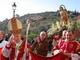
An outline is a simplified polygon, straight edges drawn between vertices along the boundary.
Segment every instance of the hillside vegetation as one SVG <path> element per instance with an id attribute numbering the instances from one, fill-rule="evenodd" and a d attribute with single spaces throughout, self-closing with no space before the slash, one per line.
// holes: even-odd
<path id="1" fill-rule="evenodd" d="M 57 20 L 61 20 L 59 19 L 60 15 L 59 17 L 59 12 L 44 12 L 42 13 L 28 14 L 23 15 L 25 16 L 20 16 L 17 14 L 16 13 L 16 18 L 18 18 L 21 22 L 23 26 L 22 34 L 24 34 L 25 36 L 26 32 L 26 20 L 29 19 L 31 24 L 30 27 L 29 33 L 33 34 L 31 33 L 38 34 L 42 31 L 47 31 L 50 27 L 53 22 Z M 9 34 L 9 32 L 7 26 L 9 19 L 5 19 L 4 21 L 0 22 L 0 30 L 4 31 L 4 32 Z M 69 17 L 72 18 L 73 18 L 80 15 L 80 13 L 76 12 L 73 13 L 72 11 L 68 11 Z"/>

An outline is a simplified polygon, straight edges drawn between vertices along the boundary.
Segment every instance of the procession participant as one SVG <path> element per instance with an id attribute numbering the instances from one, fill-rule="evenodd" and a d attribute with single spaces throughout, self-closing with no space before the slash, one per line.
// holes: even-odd
<path id="1" fill-rule="evenodd" d="M 58 33 L 55 33 L 53 37 L 53 42 L 52 43 L 53 47 L 57 45 L 59 41 L 60 40 L 59 35 Z"/>
<path id="2" fill-rule="evenodd" d="M 67 31 L 68 30 L 64 30 L 62 33 L 62 35 L 61 40 L 65 40 L 66 36 L 65 35 Z"/>
<path id="3" fill-rule="evenodd" d="M 25 40 L 21 40 L 21 34 L 14 34 L 16 35 L 12 35 L 10 38 L 10 42 L 4 47 L 2 53 L 4 54 L 2 55 L 8 58 L 9 56 L 9 60 L 21 60 L 19 59 L 25 60 L 23 59 L 27 60 L 29 58 L 29 54 L 26 48 L 26 51 L 25 48 Z M 27 47 L 30 48 L 30 45 L 28 43 Z M 24 57 L 24 53 L 26 53 L 26 57 Z"/>
<path id="4" fill-rule="evenodd" d="M 17 19 L 13 17 L 9 22 L 8 24 L 8 28 L 9 30 L 12 34 L 10 38 L 9 39 L 9 43 L 4 47 L 2 51 L 2 55 L 7 58 L 9 58 L 9 60 L 29 60 L 29 56 L 30 44 L 27 44 L 29 43 L 25 41 L 28 39 L 24 39 L 21 34 L 22 29 L 22 25 L 20 21 Z"/>
<path id="5" fill-rule="evenodd" d="M 62 4 L 59 9 L 60 9 L 60 17 L 64 25 L 65 24 L 66 25 L 67 24 L 68 16 L 67 12 L 62 6 Z"/>
<path id="6" fill-rule="evenodd" d="M 61 41 L 60 43 L 53 48 L 52 53 L 55 55 L 59 53 L 59 52 L 63 52 L 64 54 L 64 58 L 63 56 L 64 60 L 68 59 L 69 60 L 73 59 L 72 58 L 71 56 L 75 54 L 77 54 L 78 57 L 80 54 L 80 45 L 74 38 L 74 33 L 71 31 L 67 31 L 65 35 L 66 37 L 66 39 Z"/>
<path id="7" fill-rule="evenodd" d="M 7 42 L 8 40 L 10 36 L 11 35 L 5 34 L 4 33 L 4 38 Z"/>
<path id="8" fill-rule="evenodd" d="M 36 41 L 32 44 L 32 51 L 34 51 L 34 53 L 35 53 L 42 56 L 47 56 L 49 47 L 47 46 L 49 45 L 46 34 L 43 30 L 40 34 L 40 37 L 36 37 L 34 40 Z"/>
<path id="9" fill-rule="evenodd" d="M 0 52 L 2 49 L 8 42 L 4 40 L 4 36 L 2 31 L 0 31 Z"/>
<path id="10" fill-rule="evenodd" d="M 53 44 L 52 42 L 53 47 L 57 45 L 61 40 L 65 40 L 65 35 L 67 31 L 68 30 L 64 30 L 63 32 L 62 30 L 62 37 L 60 38 L 58 33 L 55 33 L 53 37 Z"/>
<path id="11" fill-rule="evenodd" d="M 1 60 L 1 58 L 2 58 L 6 59 L 1 55 L 2 49 L 8 42 L 5 40 L 4 39 L 4 35 L 2 31 L 0 31 L 0 59 Z"/>

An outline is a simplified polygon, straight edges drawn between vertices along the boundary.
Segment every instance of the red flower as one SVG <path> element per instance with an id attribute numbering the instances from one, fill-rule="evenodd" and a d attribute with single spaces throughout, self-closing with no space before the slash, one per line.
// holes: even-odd
<path id="1" fill-rule="evenodd" d="M 54 40 L 56 40 L 56 41 L 60 39 L 57 35 L 56 37 L 55 35 Z"/>

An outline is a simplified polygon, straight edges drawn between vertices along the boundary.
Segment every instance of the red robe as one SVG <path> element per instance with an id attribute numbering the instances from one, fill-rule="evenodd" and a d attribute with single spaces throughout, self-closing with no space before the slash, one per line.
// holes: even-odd
<path id="1" fill-rule="evenodd" d="M 3 48 L 2 52 L 3 56 L 10 58 L 8 59 L 10 60 L 14 60 L 15 58 L 15 56 L 16 58 L 16 60 L 22 60 L 24 56 L 25 52 L 24 54 L 25 41 L 23 41 L 21 45 L 17 48 L 16 49 L 15 47 L 15 43 L 13 41 L 10 47 L 7 47 L 7 45 Z M 28 53 L 25 58 L 25 60 L 29 60 L 29 53 Z M 27 48 L 28 46 L 28 51 L 30 49 L 30 45 L 28 43 Z M 16 56 L 16 53 L 17 53 L 16 50 L 17 49 L 19 50 L 17 57 Z"/>
<path id="2" fill-rule="evenodd" d="M 63 16 L 62 19 L 62 20 L 67 21 L 67 16 Z"/>
<path id="3" fill-rule="evenodd" d="M 0 48 L 0 60 L 7 60 L 7 58 L 2 55 L 2 48 Z"/>
<path id="4" fill-rule="evenodd" d="M 62 41 L 57 45 L 56 45 L 54 49 L 53 47 L 53 50 L 51 51 L 53 51 L 57 49 L 58 49 L 64 52 L 64 56 L 65 55 L 64 58 L 67 59 L 69 57 L 65 54 L 67 53 L 76 53 L 80 55 L 80 44 L 75 40 L 73 40 L 70 42 L 64 40 Z M 69 59 L 71 59 L 70 57 Z"/>
<path id="5" fill-rule="evenodd" d="M 0 43 L 0 60 L 7 60 L 7 58 L 5 58 L 2 54 L 2 49 L 8 42 L 4 40 Z"/>

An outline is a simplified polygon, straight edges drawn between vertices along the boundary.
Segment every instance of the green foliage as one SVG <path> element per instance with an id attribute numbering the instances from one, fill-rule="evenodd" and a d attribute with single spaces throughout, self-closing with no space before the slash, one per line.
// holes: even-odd
<path id="1" fill-rule="evenodd" d="M 37 34 L 40 33 L 40 30 L 39 29 L 40 26 L 44 26 L 45 27 L 45 31 L 47 31 L 50 28 L 52 22 L 55 22 L 56 20 L 59 21 L 60 19 L 59 19 L 59 16 L 57 16 L 57 12 L 42 12 L 42 13 L 36 13 L 36 14 L 26 14 L 22 16 L 17 15 L 17 17 L 21 22 L 23 26 L 23 30 L 22 33 L 24 35 L 26 32 L 25 32 L 26 31 L 26 21 L 27 19 L 30 19 L 30 23 L 32 24 L 30 25 L 30 32 L 37 33 Z M 1 22 L 0 22 L 0 30 L 4 31 L 4 32 L 6 32 L 6 33 L 9 32 L 7 28 L 7 25 L 9 21 L 9 19 L 7 19 Z M 35 17 L 36 18 L 37 16 L 41 16 L 42 17 L 42 19 L 37 19 L 37 20 L 31 19 Z M 80 28 L 79 26 L 80 26 L 80 23 L 77 23 L 77 28 Z M 75 17 L 75 14 L 73 14 L 68 16 L 72 16 L 72 17 Z M 44 28 L 41 28 L 41 30 L 44 30 Z M 70 11 L 71 14 L 72 12 Z M 60 26 L 58 25 L 58 26 Z M 72 15 L 73 15 L 73 16 Z M 71 20 L 72 21 L 72 20 Z M 49 24 L 48 23 L 49 23 Z"/>
<path id="2" fill-rule="evenodd" d="M 44 26 L 40 26 L 39 28 L 40 32 L 43 31 L 45 31 L 45 27 Z"/>
<path id="3" fill-rule="evenodd" d="M 48 35 L 49 37 L 49 35 L 53 35 L 53 34 L 58 32 L 62 30 L 62 27 L 60 22 L 56 20 L 57 21 L 53 22 L 51 28 L 47 31 Z"/>
<path id="4" fill-rule="evenodd" d="M 80 38 L 79 38 L 77 39 L 75 40 L 79 42 L 80 42 Z"/>
<path id="5" fill-rule="evenodd" d="M 75 20 L 77 21 L 71 20 L 70 19 L 68 20 L 66 25 L 64 24 L 63 23 L 63 22 L 56 21 L 53 23 L 51 28 L 47 31 L 48 35 L 49 36 L 53 35 L 53 34 L 58 32 L 62 30 L 72 30 L 73 31 L 77 29 L 80 29 L 80 21 Z"/>
<path id="6" fill-rule="evenodd" d="M 37 36 L 38 36 L 38 34 L 32 33 L 31 34 L 30 32 L 29 37 L 33 38 Z"/>

